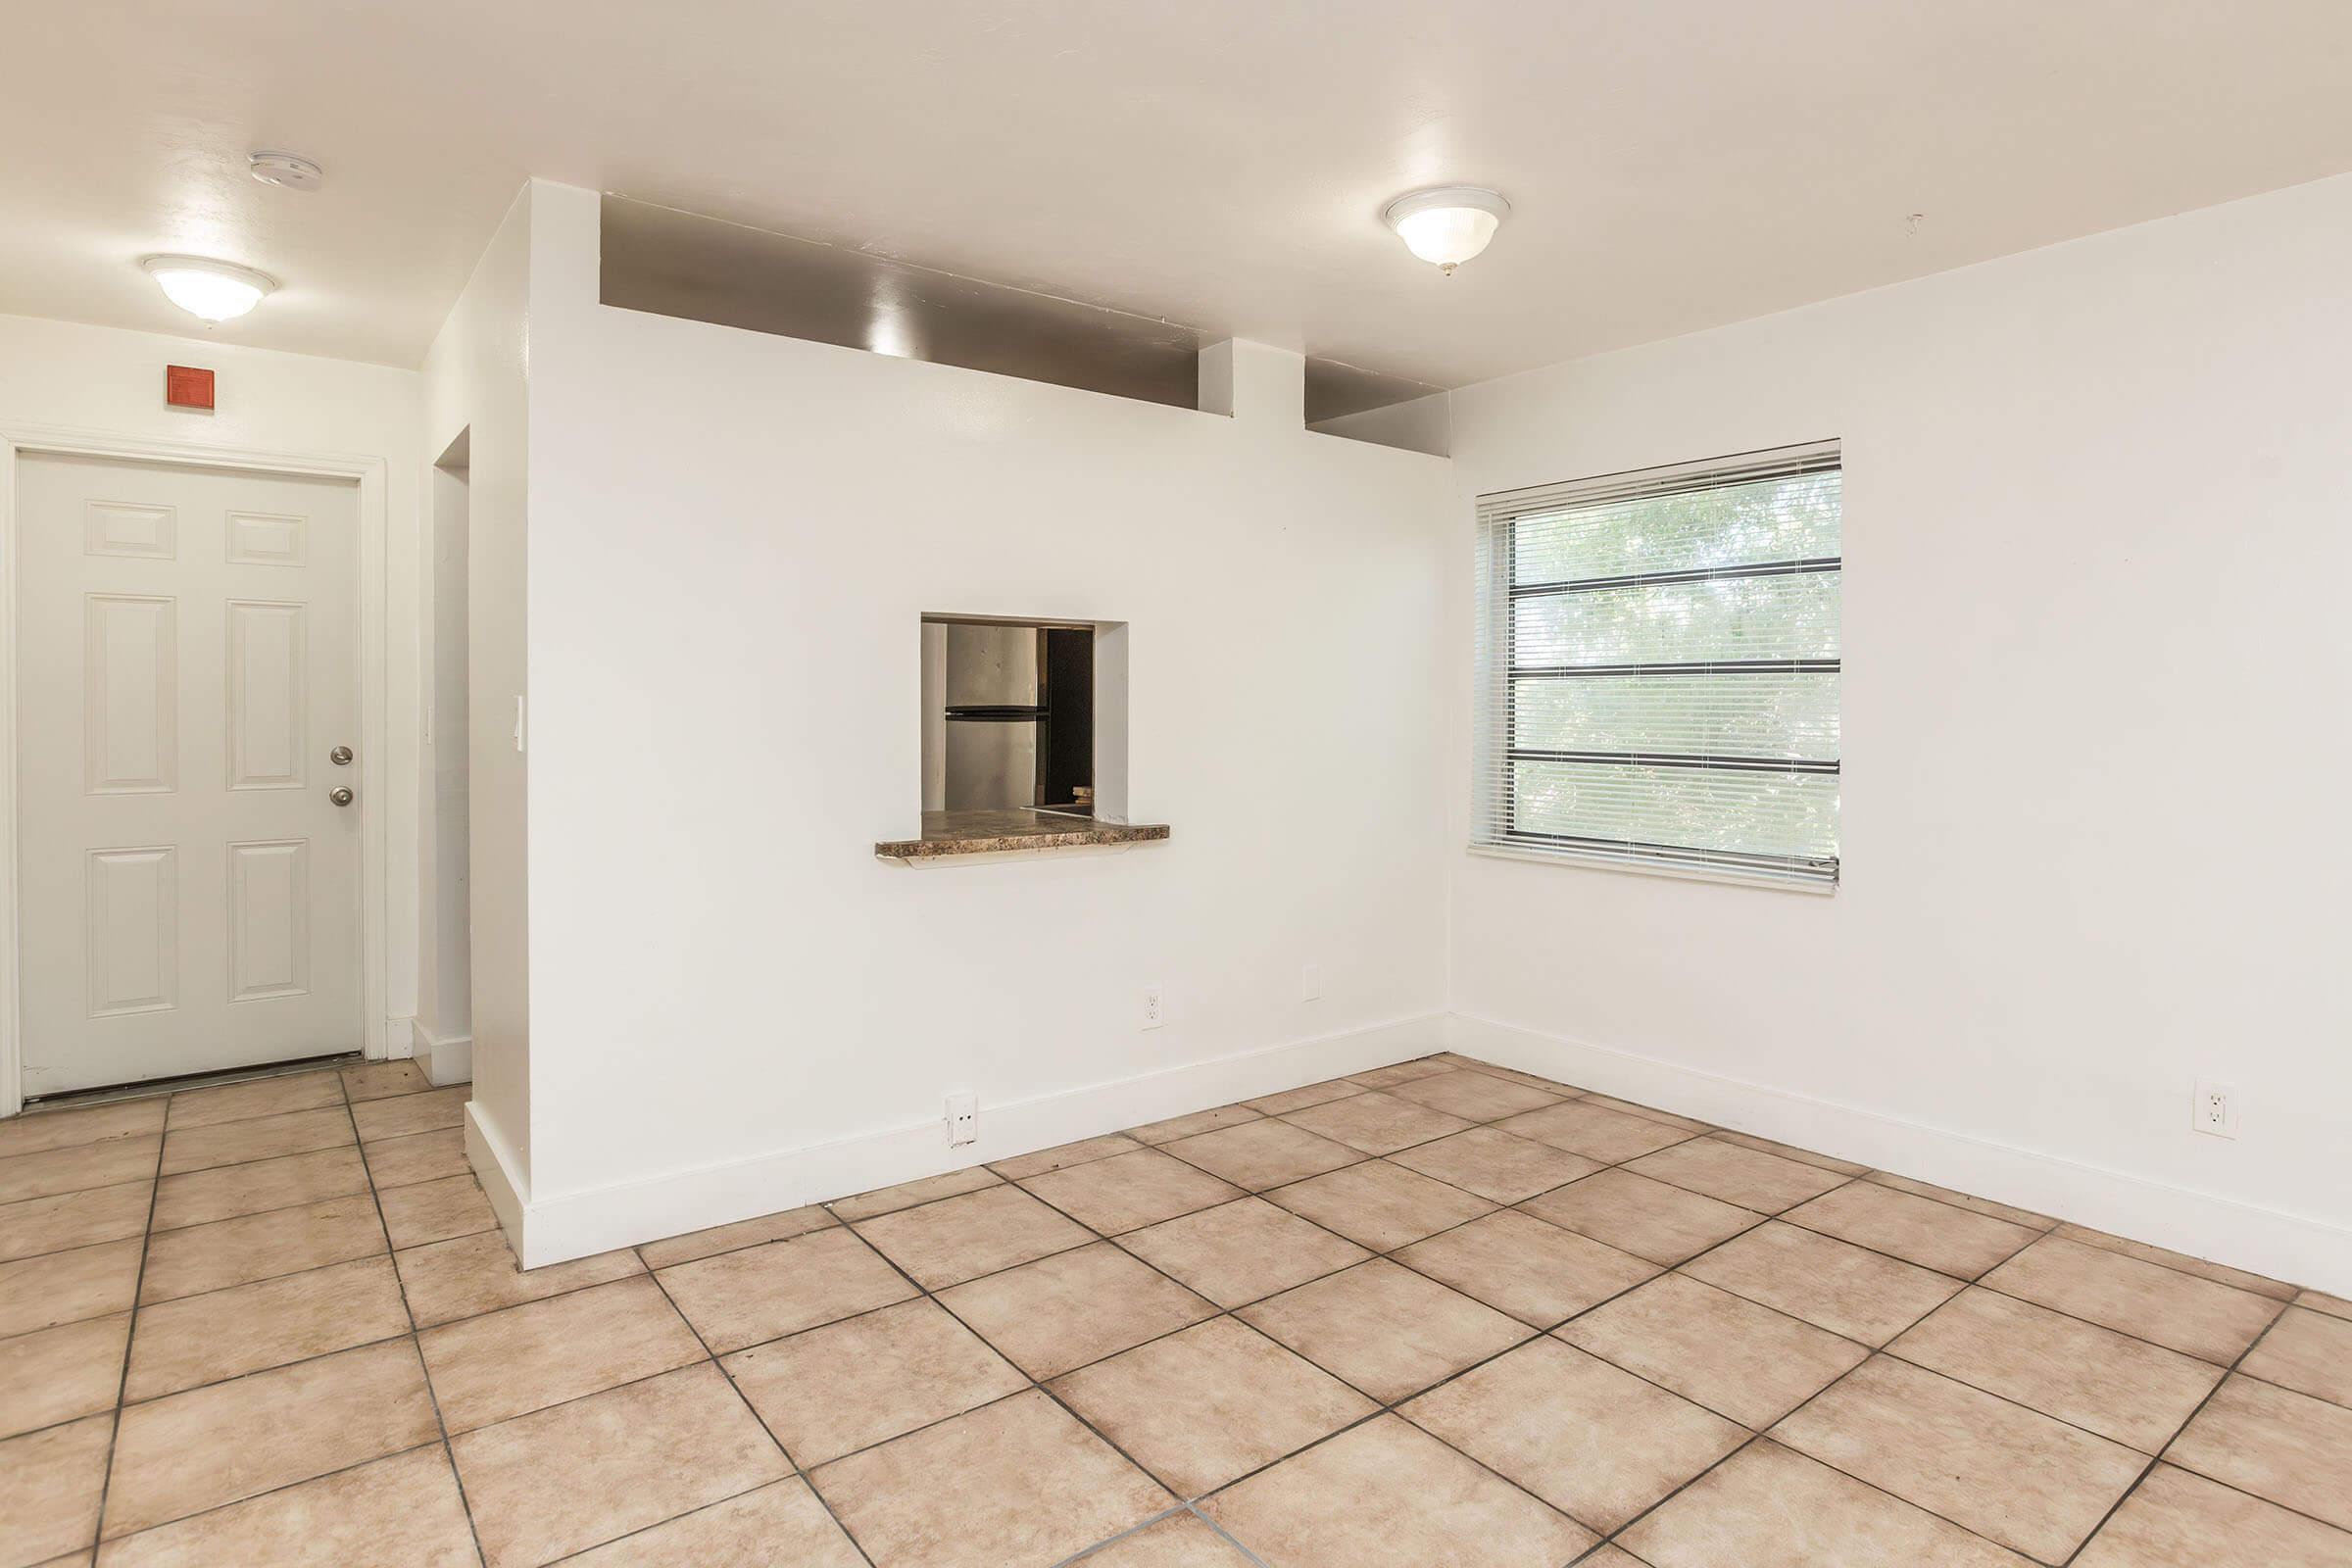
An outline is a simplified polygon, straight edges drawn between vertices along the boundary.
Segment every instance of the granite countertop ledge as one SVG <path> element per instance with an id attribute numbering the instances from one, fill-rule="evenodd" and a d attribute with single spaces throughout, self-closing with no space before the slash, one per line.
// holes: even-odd
<path id="1" fill-rule="evenodd" d="M 1118 846 L 1166 840 L 1171 834 L 1166 824 L 1135 824 L 1102 821 L 1086 816 L 1022 808 L 923 812 L 920 838 L 876 842 L 873 853 L 880 858 L 906 862 L 934 861 L 953 858 L 1075 848 Z"/>

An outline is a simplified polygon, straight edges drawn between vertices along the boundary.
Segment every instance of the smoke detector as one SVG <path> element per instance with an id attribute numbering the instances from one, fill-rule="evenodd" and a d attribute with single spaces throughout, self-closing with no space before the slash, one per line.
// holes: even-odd
<path id="1" fill-rule="evenodd" d="M 315 190 L 322 183 L 323 173 L 319 166 L 310 160 L 288 153 L 258 150 L 249 156 L 249 170 L 253 178 L 265 184 L 301 191 Z"/>

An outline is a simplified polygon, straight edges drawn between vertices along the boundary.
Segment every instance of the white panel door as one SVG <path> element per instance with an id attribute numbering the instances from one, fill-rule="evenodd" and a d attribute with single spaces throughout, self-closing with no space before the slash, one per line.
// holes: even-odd
<path id="1" fill-rule="evenodd" d="M 358 748 L 356 485 L 345 481 L 29 455 L 19 466 L 19 849 L 24 1093 L 33 1096 L 360 1049 L 360 766 L 331 760 L 337 747 Z"/>

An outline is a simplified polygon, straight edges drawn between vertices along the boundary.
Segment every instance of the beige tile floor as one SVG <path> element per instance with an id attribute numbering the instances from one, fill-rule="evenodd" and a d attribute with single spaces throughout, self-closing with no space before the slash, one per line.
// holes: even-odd
<path id="1" fill-rule="evenodd" d="M 2043 1564 L 2291 1568 L 2352 1564 L 2352 1303 L 1460 1057 L 1436 1056 L 853 1199 L 521 1274 L 463 1160 L 462 1088 L 433 1090 L 406 1063 L 295 1075 L 0 1123 L 0 1565 L 523 1564 L 1168 1568 L 1602 1565 L 1606 1568 Z"/>

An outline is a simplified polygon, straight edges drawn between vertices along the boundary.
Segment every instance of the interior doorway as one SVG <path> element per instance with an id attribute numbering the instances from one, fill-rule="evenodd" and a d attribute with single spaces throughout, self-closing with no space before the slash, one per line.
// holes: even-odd
<path id="1" fill-rule="evenodd" d="M 16 881 L 19 1046 L 26 1098 L 365 1050 L 364 984 L 360 484 L 347 477 L 27 450 L 15 462 Z"/>
<path id="2" fill-rule="evenodd" d="M 470 956 L 468 617 L 470 465 L 468 432 L 461 432 L 433 467 L 422 570 L 432 653 L 423 701 L 420 798 L 424 806 L 420 901 L 421 954 L 416 1052 L 437 1084 L 471 1076 Z"/>

